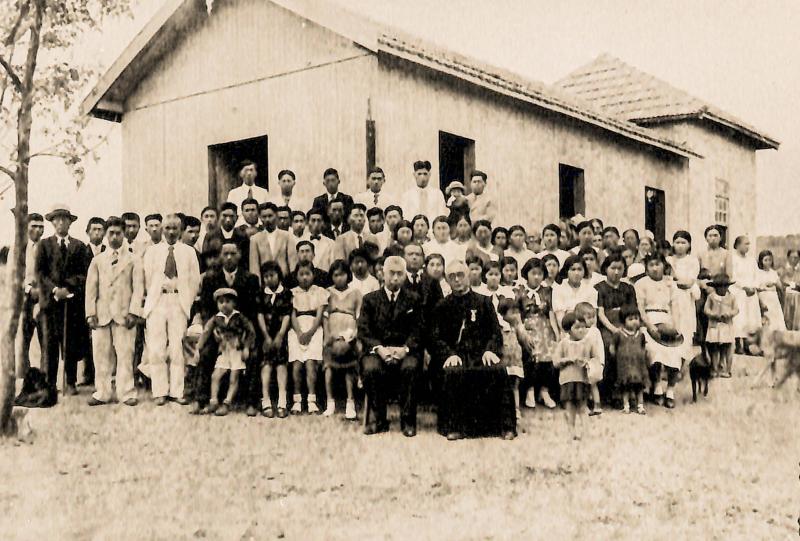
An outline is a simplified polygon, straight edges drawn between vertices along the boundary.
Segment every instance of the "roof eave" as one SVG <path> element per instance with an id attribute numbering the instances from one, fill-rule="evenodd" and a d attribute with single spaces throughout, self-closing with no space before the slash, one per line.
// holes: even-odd
<path id="1" fill-rule="evenodd" d="M 457 70 L 433 60 L 432 55 L 421 55 L 414 52 L 407 51 L 387 43 L 386 39 L 379 40 L 380 50 L 379 52 L 408 61 L 471 83 L 493 92 L 513 98 L 581 121 L 638 142 L 684 158 L 703 158 L 703 156 L 692 150 L 643 133 L 638 130 L 625 127 L 620 123 L 616 123 L 598 116 L 596 117 L 562 104 L 555 100 L 549 100 L 539 96 L 513 89 L 511 84 L 504 85 L 499 82 L 490 83 L 476 74 L 470 74 L 462 70 Z"/>
<path id="2" fill-rule="evenodd" d="M 640 125 L 650 125 L 664 123 L 677 122 L 685 120 L 706 120 L 720 125 L 742 135 L 752 142 L 757 150 L 778 149 L 780 145 L 780 142 L 764 134 L 760 133 L 740 124 L 733 122 L 713 113 L 706 111 L 694 111 L 696 112 L 672 115 L 663 115 L 651 117 L 631 118 L 630 121 Z"/>

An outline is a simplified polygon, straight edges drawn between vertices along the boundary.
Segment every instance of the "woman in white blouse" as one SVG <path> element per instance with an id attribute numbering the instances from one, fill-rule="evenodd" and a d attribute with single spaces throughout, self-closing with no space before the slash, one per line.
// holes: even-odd
<path id="1" fill-rule="evenodd" d="M 588 269 L 583 259 L 579 256 L 574 255 L 567 258 L 561 270 L 562 282 L 553 286 L 553 308 L 561 333 L 561 321 L 566 313 L 574 310 L 576 305 L 582 302 L 587 302 L 597 308 L 597 291 L 587 279 Z"/>
<path id="2" fill-rule="evenodd" d="M 738 236 L 734 243 L 734 250 L 731 256 L 732 269 L 731 278 L 735 283 L 730 289 L 736 300 L 739 311 L 738 315 L 733 319 L 734 334 L 736 339 L 736 354 L 744 354 L 745 339 L 752 333 L 758 330 L 761 324 L 761 317 L 759 299 L 757 294 L 758 278 L 757 274 L 758 270 L 756 260 L 748 255 L 751 241 L 745 236 Z"/>

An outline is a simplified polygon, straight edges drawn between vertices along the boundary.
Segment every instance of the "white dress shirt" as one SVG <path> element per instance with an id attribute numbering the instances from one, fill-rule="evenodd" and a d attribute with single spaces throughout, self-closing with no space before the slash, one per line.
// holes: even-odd
<path id="1" fill-rule="evenodd" d="M 244 200 L 248 198 L 249 191 L 252 191 L 252 198 L 254 199 L 260 204 L 267 201 L 269 197 L 269 191 L 257 185 L 247 186 L 246 184 L 242 184 L 241 186 L 231 189 L 228 194 L 227 201 L 236 204 L 240 215 L 241 215 L 241 205 Z"/>
<path id="2" fill-rule="evenodd" d="M 392 204 L 393 204 L 388 195 L 382 190 L 376 194 L 369 189 L 354 196 L 354 202 L 364 204 L 368 210 L 369 209 L 376 207 L 383 209 Z"/>
<path id="3" fill-rule="evenodd" d="M 444 197 L 441 191 L 429 185 L 423 189 L 416 186 L 405 192 L 401 199 L 404 217 L 410 220 L 415 216 L 419 214 L 425 215 L 431 222 L 437 217 L 441 215 L 447 215 L 448 213 Z"/>

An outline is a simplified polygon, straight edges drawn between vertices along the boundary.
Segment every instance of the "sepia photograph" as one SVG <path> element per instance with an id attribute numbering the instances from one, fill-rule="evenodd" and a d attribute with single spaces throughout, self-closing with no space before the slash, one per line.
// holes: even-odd
<path id="1" fill-rule="evenodd" d="M 794 0 L 563 0 L 0 0 L 0 477 L 0 540 L 471 540 L 520 539 L 709 540 L 800 539 L 800 106 L 800 4 Z"/>

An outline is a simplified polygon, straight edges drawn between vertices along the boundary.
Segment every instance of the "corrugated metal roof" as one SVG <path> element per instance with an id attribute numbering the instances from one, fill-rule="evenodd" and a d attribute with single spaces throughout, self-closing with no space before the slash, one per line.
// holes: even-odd
<path id="1" fill-rule="evenodd" d="M 646 125 L 689 118 L 704 118 L 732 129 L 752 140 L 759 149 L 778 149 L 778 141 L 730 114 L 652 75 L 646 73 L 608 54 L 603 54 L 588 64 L 574 71 L 553 85 L 560 89 L 593 104 L 607 114 L 642 125 Z"/>

